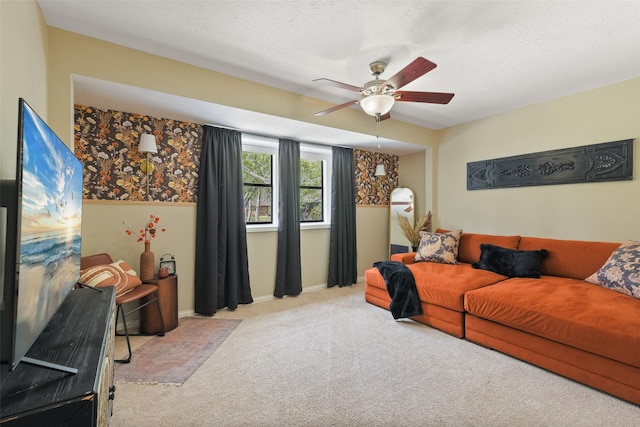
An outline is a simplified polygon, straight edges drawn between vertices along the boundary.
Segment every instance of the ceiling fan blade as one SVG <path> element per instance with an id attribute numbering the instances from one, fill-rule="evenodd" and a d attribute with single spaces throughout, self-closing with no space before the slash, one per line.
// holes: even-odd
<path id="1" fill-rule="evenodd" d="M 321 116 L 341 109 L 349 107 L 355 104 L 360 102 L 360 100 L 353 100 L 342 104 L 338 105 L 328 109 L 315 113 L 314 116 Z"/>
<path id="2" fill-rule="evenodd" d="M 326 82 L 334 86 L 342 88 L 348 90 L 352 91 L 359 92 L 361 88 L 359 87 L 336 81 L 330 79 L 322 78 L 318 78 L 320 79 L 316 79 L 312 80 L 315 82 L 320 81 Z"/>
<path id="3" fill-rule="evenodd" d="M 391 118 L 391 116 L 389 112 L 385 114 L 380 116 L 379 120 L 381 121 L 386 120 Z"/>
<path id="4" fill-rule="evenodd" d="M 412 62 L 385 82 L 384 85 L 390 85 L 397 90 L 421 76 L 437 67 L 436 64 L 422 57 L 419 57 Z"/>
<path id="5" fill-rule="evenodd" d="M 396 97 L 396 101 L 409 102 L 418 102 L 440 104 L 448 104 L 454 96 L 454 93 L 427 92 L 398 91 L 397 91 L 394 92 L 394 97 Z"/>

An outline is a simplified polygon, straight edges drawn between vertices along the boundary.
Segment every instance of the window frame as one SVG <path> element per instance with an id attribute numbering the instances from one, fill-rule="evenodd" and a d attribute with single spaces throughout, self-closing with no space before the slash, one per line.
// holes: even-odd
<path id="1" fill-rule="evenodd" d="M 323 221 L 301 221 L 300 224 L 301 229 L 309 229 L 330 228 L 331 224 L 331 181 L 332 159 L 332 147 L 306 143 L 300 143 L 300 159 L 321 160 L 323 169 L 322 174 Z"/>
<path id="2" fill-rule="evenodd" d="M 278 145 L 277 141 L 273 139 L 244 134 L 241 135 L 242 143 L 242 151 L 253 152 L 271 155 L 271 176 L 272 204 L 271 208 L 272 220 L 270 223 L 246 223 L 246 230 L 254 232 L 257 231 L 277 231 L 278 227 L 279 186 L 278 161 Z"/>
<path id="3" fill-rule="evenodd" d="M 277 139 L 242 133 L 242 150 L 268 154 L 272 154 L 272 223 L 246 223 L 246 232 L 265 232 L 278 230 L 279 204 L 279 184 L 280 180 L 278 155 L 279 143 Z M 323 169 L 322 176 L 323 221 L 300 221 L 300 230 L 330 228 L 331 224 L 331 182 L 332 160 L 332 148 L 328 146 L 308 143 L 300 143 L 300 159 L 321 160 Z"/>

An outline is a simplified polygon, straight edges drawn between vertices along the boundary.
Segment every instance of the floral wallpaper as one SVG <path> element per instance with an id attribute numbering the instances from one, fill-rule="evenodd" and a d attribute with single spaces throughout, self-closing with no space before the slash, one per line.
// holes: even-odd
<path id="1" fill-rule="evenodd" d="M 125 112 L 106 110 L 75 104 L 74 143 L 75 156 L 81 160 L 84 166 L 83 198 L 93 200 L 182 202 L 197 202 L 198 173 L 203 127 L 198 124 Z M 391 191 L 398 186 L 398 156 L 354 149 L 356 196 L 356 205 L 388 205 Z M 141 168 L 142 161 L 146 159 L 146 153 L 139 153 L 137 149 L 140 137 L 144 133 L 155 134 L 158 152 L 150 154 L 154 169 L 148 176 Z M 381 163 L 385 165 L 386 176 L 378 177 L 374 176 L 376 165 Z"/>
<path id="2" fill-rule="evenodd" d="M 354 149 L 356 196 L 356 205 L 389 205 L 389 198 L 392 190 L 398 187 L 398 164 L 399 158 L 395 155 L 390 155 L 367 151 Z M 386 176 L 376 177 L 375 174 L 376 165 L 381 163 L 385 166 Z"/>
<path id="3" fill-rule="evenodd" d="M 83 199 L 99 200 L 156 201 L 167 202 L 196 202 L 199 163 L 202 140 L 202 126 L 198 124 L 117 111 L 105 110 L 75 104 L 74 143 L 75 156 L 81 160 L 84 166 L 84 180 Z M 155 135 L 158 152 L 150 154 L 154 169 L 148 176 L 141 169 L 141 162 L 146 159 L 146 153 L 139 153 L 137 149 L 140 137 L 144 133 Z"/>

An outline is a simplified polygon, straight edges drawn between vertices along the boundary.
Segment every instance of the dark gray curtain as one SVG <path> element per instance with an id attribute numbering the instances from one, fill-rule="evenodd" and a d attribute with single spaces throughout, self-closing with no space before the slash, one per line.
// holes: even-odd
<path id="1" fill-rule="evenodd" d="M 195 273 L 195 313 L 211 316 L 219 309 L 226 307 L 234 311 L 239 304 L 253 303 L 249 279 L 245 221 L 244 216 L 241 132 L 208 126 L 204 126 L 203 139 L 199 173 L 196 234 Z"/>
<path id="2" fill-rule="evenodd" d="M 331 220 L 329 266 L 327 285 L 331 287 L 336 285 L 340 287 L 354 284 L 357 280 L 356 220 L 355 201 L 355 172 L 353 150 L 348 148 L 332 147 L 332 205 Z"/>
<path id="3" fill-rule="evenodd" d="M 279 142 L 279 162 L 280 176 L 279 189 L 278 242 L 276 278 L 274 296 L 280 298 L 286 295 L 294 296 L 300 294 L 302 290 L 300 244 L 300 153 L 299 142 L 282 138 Z"/>

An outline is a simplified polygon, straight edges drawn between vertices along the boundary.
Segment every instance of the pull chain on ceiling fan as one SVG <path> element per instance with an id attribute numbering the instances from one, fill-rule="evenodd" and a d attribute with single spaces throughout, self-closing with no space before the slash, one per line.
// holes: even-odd
<path id="1" fill-rule="evenodd" d="M 390 118 L 390 111 L 396 101 L 401 102 L 415 102 L 441 104 L 448 104 L 453 97 L 454 93 L 400 91 L 399 89 L 437 67 L 436 64 L 422 57 L 418 57 L 391 78 L 386 80 L 380 80 L 380 75 L 385 71 L 387 63 L 380 61 L 372 62 L 369 66 L 370 72 L 375 78 L 359 87 L 325 78 L 320 78 L 312 81 L 323 81 L 340 88 L 360 93 L 362 97 L 316 113 L 315 116 L 321 116 L 359 103 L 364 112 L 375 117 L 378 131 L 380 122 Z"/>

